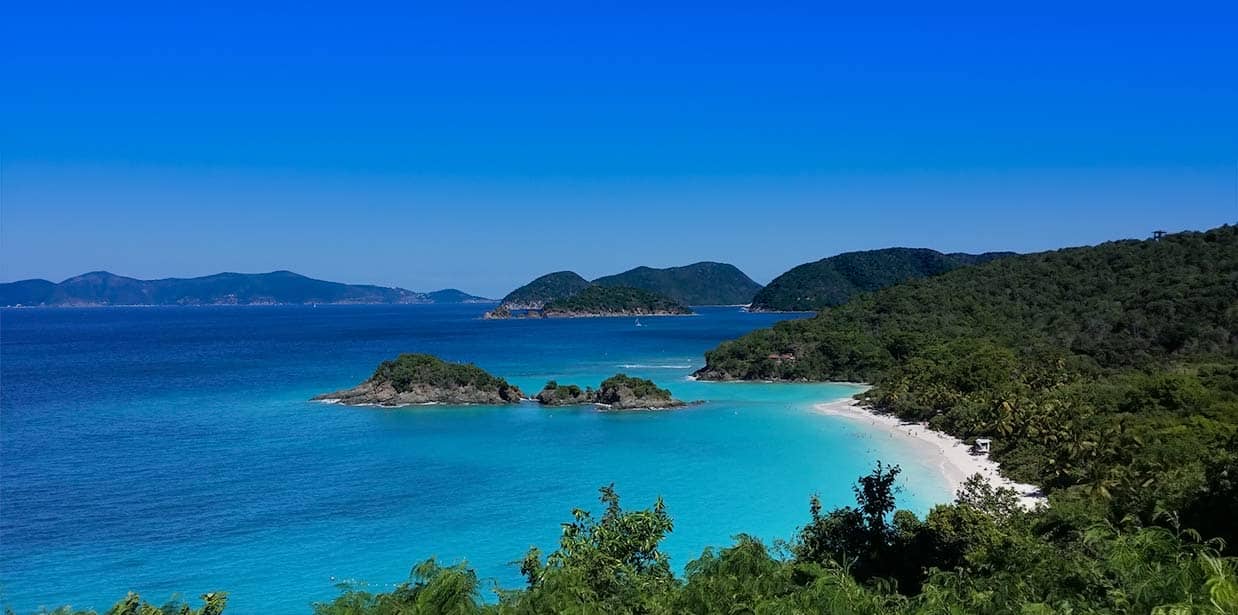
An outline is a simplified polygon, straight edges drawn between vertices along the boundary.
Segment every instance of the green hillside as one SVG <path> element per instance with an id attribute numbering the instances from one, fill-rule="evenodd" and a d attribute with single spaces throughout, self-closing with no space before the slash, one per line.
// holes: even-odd
<path id="1" fill-rule="evenodd" d="M 693 313 L 690 309 L 667 297 L 637 288 L 621 287 L 591 286 L 569 297 L 558 299 L 545 303 L 543 312 L 547 316 L 580 315 L 684 315 Z"/>
<path id="2" fill-rule="evenodd" d="M 811 319 L 787 322 L 723 344 L 708 353 L 700 379 L 854 380 L 876 384 L 866 397 L 876 407 L 908 419 L 922 420 L 963 438 L 994 436 L 995 455 L 1010 474 L 1053 490 L 1082 489 L 1104 494 L 1110 510 L 1152 521 L 1160 510 L 1178 510 L 1184 522 L 1208 535 L 1238 538 L 1227 518 L 1238 518 L 1233 477 L 1238 463 L 1238 228 L 1227 226 L 1205 232 L 1170 235 L 1158 241 L 1125 241 L 1007 258 L 888 288 L 824 311 Z"/>
<path id="3" fill-rule="evenodd" d="M 596 279 L 593 283 L 603 286 L 623 286 L 637 288 L 664 295 L 684 305 L 737 305 L 749 303 L 761 287 L 739 269 L 730 264 L 711 262 L 701 262 L 690 265 L 658 269 L 647 267 L 638 267 L 622 273 Z"/>
<path id="4" fill-rule="evenodd" d="M 570 271 L 560 271 L 541 276 L 509 293 L 501 301 L 501 306 L 520 309 L 539 308 L 547 302 L 571 296 L 590 286 L 590 282 L 574 272 Z"/>
<path id="5" fill-rule="evenodd" d="M 889 248 L 878 250 L 845 253 L 795 267 L 774 279 L 752 299 L 752 309 L 772 311 L 811 311 L 842 304 L 861 293 L 873 291 L 912 279 L 936 275 L 964 266 L 987 262 L 1012 253 L 988 253 L 976 255 L 959 253 L 945 254 L 927 249 Z"/>

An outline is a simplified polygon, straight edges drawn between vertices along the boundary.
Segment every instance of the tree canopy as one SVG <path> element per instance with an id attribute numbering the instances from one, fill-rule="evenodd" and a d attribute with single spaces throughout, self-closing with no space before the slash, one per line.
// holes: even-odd
<path id="1" fill-rule="evenodd" d="M 961 267 L 990 261 L 1013 253 L 999 252 L 979 254 L 944 254 L 928 249 L 902 248 L 888 248 L 875 250 L 845 253 L 797 266 L 778 276 L 752 298 L 752 310 L 811 311 L 843 304 L 858 294 L 873 291 L 913 279 L 940 274 Z"/>

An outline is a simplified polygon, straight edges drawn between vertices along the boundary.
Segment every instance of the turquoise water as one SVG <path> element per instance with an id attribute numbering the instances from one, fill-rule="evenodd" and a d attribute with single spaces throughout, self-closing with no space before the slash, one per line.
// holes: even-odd
<path id="1" fill-rule="evenodd" d="M 677 525 L 664 545 L 676 568 L 741 531 L 767 539 L 790 538 L 808 516 L 808 497 L 818 492 L 827 506 L 851 503 L 850 484 L 878 458 L 904 466 L 902 505 L 920 513 L 948 496 L 945 480 L 851 422 L 815 413 L 811 404 L 855 394 L 852 385 L 693 382 L 687 378 L 712 345 L 787 317 L 705 307 L 697 317 L 645 319 L 641 328 L 628 319 L 483 321 L 484 306 L 326 306 L 302 307 L 5 310 L 0 317 L 0 590 L 4 604 L 24 613 L 43 606 L 105 607 L 131 589 L 153 600 L 220 589 L 231 592 L 230 613 L 305 613 L 313 600 L 330 599 L 338 581 L 363 580 L 379 591 L 405 579 L 412 564 L 432 555 L 451 563 L 465 559 L 487 580 L 512 588 L 521 580 L 514 564 L 532 544 L 550 551 L 573 507 L 597 507 L 597 487 L 614 482 L 626 507 L 645 507 L 662 495 Z M 706 403 L 674 412 L 599 413 L 591 408 L 479 407 L 353 408 L 305 401 L 312 395 L 364 380 L 379 361 L 401 352 L 430 352 L 451 360 L 471 361 L 535 393 L 547 379 L 590 386 L 619 371 L 652 379 L 681 398 Z"/>

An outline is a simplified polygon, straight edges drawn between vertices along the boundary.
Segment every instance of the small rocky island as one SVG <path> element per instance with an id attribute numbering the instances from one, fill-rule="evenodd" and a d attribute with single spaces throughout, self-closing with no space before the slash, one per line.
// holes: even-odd
<path id="1" fill-rule="evenodd" d="M 519 403 L 526 398 L 518 387 L 471 364 L 450 363 L 428 354 L 401 354 L 395 359 L 382 362 L 370 378 L 353 388 L 315 396 L 311 400 L 348 405 L 367 405 L 389 407 L 428 404 L 467 405 L 498 405 Z M 664 409 L 685 406 L 685 402 L 673 398 L 670 391 L 659 387 L 650 380 L 617 374 L 602 382 L 598 388 L 561 385 L 552 380 L 532 399 L 545 406 L 563 406 L 593 404 L 608 410 L 647 409 Z"/>
<path id="2" fill-rule="evenodd" d="M 650 380 L 632 377 L 622 374 L 617 374 L 602 382 L 598 389 L 587 388 L 583 389 L 576 385 L 560 385 L 555 381 L 551 381 L 534 397 L 538 402 L 547 406 L 560 406 L 594 404 L 613 410 L 640 409 L 663 409 L 686 406 L 685 402 L 673 398 L 669 390 L 658 387 Z"/>
<path id="3" fill-rule="evenodd" d="M 552 380 L 547 382 L 544 388 L 533 397 L 538 403 L 548 406 L 562 406 L 579 405 L 596 403 L 596 392 L 590 386 L 583 389 L 576 385 L 559 385 L 556 381 Z"/>
<path id="4" fill-rule="evenodd" d="M 471 364 L 450 363 L 428 354 L 401 354 L 395 359 L 382 362 L 370 378 L 353 388 L 317 396 L 312 400 L 353 405 L 373 405 L 386 407 L 438 403 L 456 405 L 478 404 L 493 405 L 519 403 L 523 397 L 519 388 Z"/>
<path id="5" fill-rule="evenodd" d="M 568 318 L 625 316 L 630 317 L 651 316 L 688 315 L 694 314 L 691 309 L 665 296 L 645 290 L 629 287 L 609 287 L 593 285 L 568 296 L 547 301 L 538 308 L 523 308 L 505 303 L 484 316 L 488 319 L 517 318 Z"/>

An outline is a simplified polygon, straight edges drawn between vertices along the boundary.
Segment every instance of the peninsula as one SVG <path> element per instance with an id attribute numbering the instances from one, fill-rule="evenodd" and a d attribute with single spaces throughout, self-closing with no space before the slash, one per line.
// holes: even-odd
<path id="1" fill-rule="evenodd" d="M 455 405 L 483 404 L 492 405 L 519 403 L 524 396 L 519 388 L 471 364 L 450 363 L 428 354 L 401 354 L 395 359 L 382 362 L 370 378 L 353 388 L 315 396 L 312 400 L 351 405 L 371 405 L 387 407 L 437 403 Z"/>
<path id="2" fill-rule="evenodd" d="M 511 306 L 506 301 L 494 310 L 486 313 L 484 317 L 488 319 L 519 318 L 572 318 L 591 317 L 692 315 L 691 309 L 663 295 L 631 287 L 607 287 L 591 285 L 569 296 L 546 301 L 538 307 Z"/>

